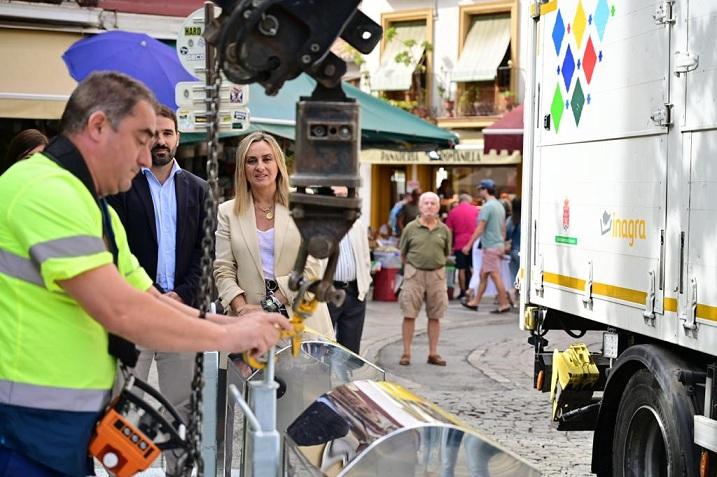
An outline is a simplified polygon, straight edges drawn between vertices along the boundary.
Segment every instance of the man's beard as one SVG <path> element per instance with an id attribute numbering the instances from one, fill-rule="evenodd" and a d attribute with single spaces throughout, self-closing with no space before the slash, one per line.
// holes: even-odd
<path id="1" fill-rule="evenodd" d="M 151 150 L 152 161 L 152 165 L 156 167 L 164 166 L 171 162 L 174 156 L 175 151 L 165 147 L 156 147 Z M 162 154 L 156 154 L 160 152 Z"/>

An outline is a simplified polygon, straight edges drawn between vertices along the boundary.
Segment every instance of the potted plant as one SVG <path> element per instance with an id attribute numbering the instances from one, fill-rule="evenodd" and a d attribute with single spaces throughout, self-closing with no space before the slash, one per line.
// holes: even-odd
<path id="1" fill-rule="evenodd" d="M 455 117 L 455 102 L 452 98 L 450 94 L 450 87 L 447 88 L 443 83 L 439 83 L 437 88 L 440 96 L 443 102 L 443 106 L 444 116 L 449 117 Z"/>
<path id="2" fill-rule="evenodd" d="M 458 97 L 457 112 L 458 116 L 472 116 L 472 111 L 471 111 L 473 99 L 469 88 L 465 88 Z"/>
<path id="3" fill-rule="evenodd" d="M 515 93 L 509 90 L 506 90 L 499 93 L 500 103 L 500 111 L 511 111 L 515 105 Z"/>

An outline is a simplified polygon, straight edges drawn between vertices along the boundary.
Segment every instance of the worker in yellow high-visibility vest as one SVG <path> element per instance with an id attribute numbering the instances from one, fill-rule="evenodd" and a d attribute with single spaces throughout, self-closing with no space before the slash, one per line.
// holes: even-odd
<path id="1" fill-rule="evenodd" d="M 44 151 L 14 165 L 0 177 L 0 476 L 85 476 L 92 473 L 87 447 L 96 422 L 106 404 L 115 374 L 117 349 L 126 350 L 127 343 L 113 339 L 112 334 L 148 348 L 167 351 L 220 350 L 230 352 L 253 350 L 264 352 L 279 339 L 279 329 L 289 329 L 288 321 L 279 315 L 260 312 L 237 320 L 209 314 L 200 320 L 198 311 L 161 295 L 131 253 L 120 220 L 102 198 L 129 189 L 134 174 L 151 164 L 150 149 L 154 140 L 157 104 L 152 93 L 139 83 L 119 73 L 95 73 L 82 82 L 72 94 L 61 119 L 60 133 Z"/>

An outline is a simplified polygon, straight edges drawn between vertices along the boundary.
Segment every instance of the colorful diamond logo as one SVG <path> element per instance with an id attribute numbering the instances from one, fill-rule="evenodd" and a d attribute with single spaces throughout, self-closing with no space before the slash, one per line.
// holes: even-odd
<path id="1" fill-rule="evenodd" d="M 585 75 L 586 80 L 588 84 L 590 84 L 596 62 L 597 62 L 597 57 L 591 37 L 588 37 L 588 39 L 585 51 L 583 58 L 583 68 Z"/>
<path id="2" fill-rule="evenodd" d="M 598 2 L 594 16 L 595 23 L 601 42 L 603 39 L 605 30 L 610 14 L 610 10 L 608 6 L 607 0 L 598 0 Z"/>
<path id="3" fill-rule="evenodd" d="M 581 116 L 585 100 L 584 94 L 582 89 L 580 79 L 578 78 L 571 102 L 572 111 L 576 122 L 576 126 L 579 126 L 579 123 Z"/>
<path id="4" fill-rule="evenodd" d="M 581 1 L 579 0 L 576 12 L 573 22 L 573 32 L 576 42 L 578 49 L 582 48 L 581 47 L 582 41 L 587 23 L 585 12 Z"/>
<path id="5" fill-rule="evenodd" d="M 551 106 L 550 110 L 553 122 L 555 126 L 555 132 L 558 133 L 560 124 L 563 113 L 563 97 L 561 92 L 559 82 L 556 87 Z"/>
<path id="6" fill-rule="evenodd" d="M 555 24 L 552 33 L 552 37 L 556 51 L 556 55 L 559 55 L 562 44 L 565 34 L 565 26 L 562 15 L 560 10 L 558 10 Z"/>
<path id="7" fill-rule="evenodd" d="M 562 66 L 562 75 L 565 83 L 566 91 L 570 92 L 570 87 L 572 78 L 575 71 L 575 62 L 570 45 L 568 46 Z"/>

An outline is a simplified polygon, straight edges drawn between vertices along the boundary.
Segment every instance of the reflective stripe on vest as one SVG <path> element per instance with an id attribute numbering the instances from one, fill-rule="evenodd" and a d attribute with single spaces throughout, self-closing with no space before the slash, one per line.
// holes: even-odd
<path id="1" fill-rule="evenodd" d="M 103 252 L 107 250 L 102 239 L 95 236 L 80 235 L 47 241 L 35 244 L 30 249 L 30 255 L 35 263 L 40 264 L 49 259 L 58 258 L 68 258 L 94 254 Z"/>
<path id="2" fill-rule="evenodd" d="M 48 259 L 59 258 L 70 258 L 99 253 L 106 251 L 105 245 L 102 239 L 97 236 L 80 236 L 68 237 L 34 244 L 29 251 L 31 259 L 19 256 L 7 251 L 0 249 L 0 272 L 11 277 L 42 286 L 44 285 L 40 270 L 41 264 Z"/>
<path id="3" fill-rule="evenodd" d="M 43 281 L 38 269 L 32 262 L 31 260 L 0 249 L 0 273 L 7 275 L 11 277 L 31 283 L 39 286 L 43 286 Z"/>
<path id="4" fill-rule="evenodd" d="M 109 398 L 110 390 L 83 389 L 63 388 L 14 382 L 0 379 L 0 404 L 14 405 L 38 409 L 72 411 L 77 412 L 95 412 L 103 409 Z"/>
<path id="5" fill-rule="evenodd" d="M 109 398 L 110 390 L 65 388 L 16 382 L 0 379 L 0 404 L 13 405 L 37 409 L 70 411 L 77 412 L 96 412 L 103 409 Z M 0 249 L 0 273 L 44 288 L 44 282 L 40 272 L 42 263 L 49 259 L 62 258 L 70 258 L 99 253 L 106 251 L 103 240 L 95 236 L 83 235 L 52 240 L 35 244 L 29 250 L 30 258 L 21 257 L 10 252 Z"/>

